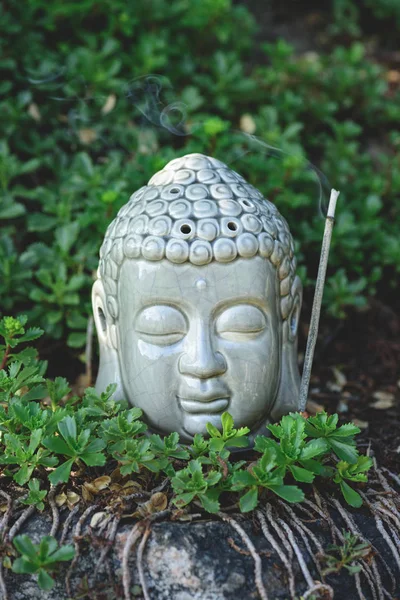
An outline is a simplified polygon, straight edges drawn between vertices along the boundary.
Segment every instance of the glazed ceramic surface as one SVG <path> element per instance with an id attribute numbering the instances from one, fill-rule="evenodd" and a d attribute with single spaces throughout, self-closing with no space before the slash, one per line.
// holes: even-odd
<path id="1" fill-rule="evenodd" d="M 93 309 L 100 346 L 100 365 L 96 388 L 102 391 L 109 383 L 118 382 L 116 398 L 125 398 L 132 404 L 141 408 L 151 429 L 163 433 L 178 431 L 184 441 L 189 442 L 195 433 L 204 433 L 208 420 L 218 427 L 224 410 L 231 413 L 237 426 L 249 426 L 254 434 L 269 422 L 298 407 L 297 328 L 302 289 L 296 270 L 293 242 L 287 223 L 274 206 L 240 176 L 218 160 L 197 153 L 172 161 L 131 197 L 108 228 L 100 253 L 98 278 L 93 287 Z"/>

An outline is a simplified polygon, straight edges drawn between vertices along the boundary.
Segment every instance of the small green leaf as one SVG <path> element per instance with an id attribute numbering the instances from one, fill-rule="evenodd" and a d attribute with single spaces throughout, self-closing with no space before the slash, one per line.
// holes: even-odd
<path id="1" fill-rule="evenodd" d="M 49 480 L 52 485 L 56 485 L 59 483 L 66 483 L 69 479 L 74 459 L 70 459 L 55 469 L 49 476 Z"/>
<path id="2" fill-rule="evenodd" d="M 355 508 L 358 508 L 362 506 L 363 502 L 362 498 L 359 493 L 349 486 L 345 481 L 341 481 L 340 486 L 343 496 L 348 504 Z"/>
<path id="3" fill-rule="evenodd" d="M 207 423 L 206 425 L 206 429 L 208 433 L 211 437 L 222 438 L 221 433 L 215 426 L 210 423 Z"/>
<path id="4" fill-rule="evenodd" d="M 215 513 L 219 511 L 220 510 L 220 506 L 219 501 L 206 494 L 203 494 L 199 496 L 200 501 L 203 507 L 207 512 L 211 513 Z"/>
<path id="5" fill-rule="evenodd" d="M 353 446 L 348 444 L 341 441 L 340 442 L 334 439 L 329 439 L 330 446 L 337 456 L 342 460 L 352 464 L 356 463 L 358 458 L 358 450 Z"/>
<path id="6" fill-rule="evenodd" d="M 256 486 L 252 486 L 249 491 L 240 498 L 239 504 L 241 512 L 248 512 L 255 509 L 257 505 L 258 501 L 258 489 Z"/>
<path id="7" fill-rule="evenodd" d="M 32 562 L 36 562 L 38 557 L 37 558 L 37 553 L 35 547 L 27 534 L 17 535 L 13 540 L 13 544 L 20 554 L 25 556 L 29 558 Z"/>
<path id="8" fill-rule="evenodd" d="M 269 488 L 276 494 L 285 500 L 291 503 L 302 502 L 304 499 L 304 494 L 302 490 L 298 486 L 286 485 L 279 485 L 275 486 L 269 486 Z"/>
<path id="9" fill-rule="evenodd" d="M 40 569 L 38 575 L 38 584 L 41 589 L 46 590 L 51 590 L 55 584 L 54 580 L 44 569 Z"/>
<path id="10" fill-rule="evenodd" d="M 37 565 L 24 557 L 21 557 L 16 559 L 13 563 L 12 567 L 12 571 L 18 574 L 32 574 L 36 573 L 38 569 Z"/>
<path id="11" fill-rule="evenodd" d="M 74 448 L 76 442 L 77 436 L 77 427 L 75 418 L 71 416 L 67 416 L 60 421 L 58 425 L 59 431 L 64 438 L 67 443 L 70 447 Z"/>
<path id="12" fill-rule="evenodd" d="M 233 428 L 234 423 L 233 418 L 228 412 L 224 412 L 221 417 L 221 421 L 223 430 L 223 436 L 227 436 Z"/>
<path id="13" fill-rule="evenodd" d="M 75 550 L 73 546 L 71 545 L 64 545 L 53 551 L 50 557 L 52 563 L 72 560 L 73 559 L 75 554 Z"/>

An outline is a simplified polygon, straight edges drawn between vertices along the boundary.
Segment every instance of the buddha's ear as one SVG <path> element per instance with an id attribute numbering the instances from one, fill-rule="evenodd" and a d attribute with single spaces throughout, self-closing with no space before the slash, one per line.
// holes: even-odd
<path id="1" fill-rule="evenodd" d="M 117 346 L 117 334 L 116 327 L 109 315 L 107 309 L 106 296 L 102 280 L 98 279 L 94 284 L 92 290 L 92 302 L 93 314 L 99 342 L 99 351 L 100 356 L 98 376 L 96 382 L 96 391 L 100 393 L 104 391 L 109 384 L 116 383 L 117 388 L 112 398 L 117 401 L 124 398 L 124 393 L 122 384 Z"/>
<path id="2" fill-rule="evenodd" d="M 299 410 L 299 400 L 300 378 L 298 366 L 297 347 L 297 336 L 302 297 L 302 285 L 299 277 L 296 277 L 293 283 L 291 291 L 294 301 L 287 319 L 283 320 L 282 343 L 281 368 L 280 380 L 277 394 L 271 414 L 272 420 L 276 421 L 286 414 Z"/>
<path id="3" fill-rule="evenodd" d="M 116 347 L 116 338 L 115 326 L 109 315 L 107 310 L 106 295 L 103 283 L 100 279 L 97 279 L 94 284 L 92 290 L 92 306 L 94 319 L 98 337 L 100 347 Z"/>
<path id="4" fill-rule="evenodd" d="M 286 336 L 286 340 L 284 337 L 284 342 L 296 343 L 297 347 L 297 338 L 301 307 L 302 303 L 302 284 L 300 278 L 296 276 L 291 289 L 291 294 L 293 298 L 293 303 L 290 312 L 286 321 L 287 327 L 283 329 Z"/>

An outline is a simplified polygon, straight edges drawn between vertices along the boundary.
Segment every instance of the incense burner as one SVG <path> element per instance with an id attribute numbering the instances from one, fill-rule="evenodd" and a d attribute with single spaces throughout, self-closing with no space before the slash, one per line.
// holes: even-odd
<path id="1" fill-rule="evenodd" d="M 303 289 L 296 272 L 293 240 L 286 221 L 271 202 L 265 199 L 259 191 L 219 160 L 199 154 L 192 154 L 171 161 L 143 187 L 134 193 L 108 228 L 100 252 L 98 278 L 93 287 L 92 302 L 100 349 L 100 364 L 96 388 L 101 392 L 109 383 L 117 382 L 116 399 L 125 399 L 142 409 L 150 429 L 165 434 L 177 430 L 183 441 L 190 442 L 196 433 L 204 433 L 207 421 L 220 428 L 220 415 L 226 410 L 233 416 L 236 426 L 248 426 L 253 433 L 263 430 L 266 424 L 299 407 L 299 378 L 297 362 L 297 330 Z"/>

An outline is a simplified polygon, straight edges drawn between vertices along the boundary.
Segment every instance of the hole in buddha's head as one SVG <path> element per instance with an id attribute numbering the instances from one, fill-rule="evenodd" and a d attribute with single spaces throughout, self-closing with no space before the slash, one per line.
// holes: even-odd
<path id="1" fill-rule="evenodd" d="M 98 307 L 98 313 L 102 331 L 105 332 L 106 330 L 106 319 L 103 311 L 102 308 Z"/>
<path id="2" fill-rule="evenodd" d="M 237 231 L 237 224 L 233 222 L 228 222 L 227 226 L 229 230 L 233 231 Z"/>
<path id="3" fill-rule="evenodd" d="M 174 187 L 175 188 L 173 188 L 169 191 L 174 194 L 175 194 L 179 193 L 179 189 Z"/>
<path id="4" fill-rule="evenodd" d="M 183 234 L 187 234 L 191 233 L 191 229 L 190 225 L 186 224 L 182 224 L 180 228 L 180 230 Z"/>
<path id="5" fill-rule="evenodd" d="M 252 206 L 251 202 L 245 199 L 245 200 L 242 201 L 243 205 L 248 206 L 246 207 L 250 207 Z"/>

